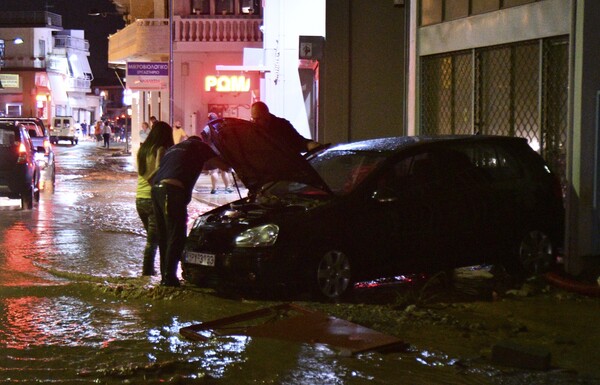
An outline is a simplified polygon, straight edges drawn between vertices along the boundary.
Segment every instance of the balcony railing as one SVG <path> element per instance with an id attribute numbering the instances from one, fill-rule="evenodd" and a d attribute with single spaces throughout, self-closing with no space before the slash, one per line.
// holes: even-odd
<path id="1" fill-rule="evenodd" d="M 74 37 L 66 35 L 58 35 L 54 37 L 54 48 L 70 48 L 84 51 L 89 52 L 89 43 L 87 40 Z"/>
<path id="2" fill-rule="evenodd" d="M 183 18 L 179 16 L 173 16 L 173 42 L 180 42 L 242 43 L 262 43 L 262 33 L 259 29 L 263 19 L 253 18 Z M 169 19 L 139 19 L 109 37 L 109 62 L 114 63 L 132 58 L 141 59 L 152 59 L 158 56 L 165 60 L 169 54 Z"/>
<path id="3" fill-rule="evenodd" d="M 67 78 L 66 81 L 66 90 L 69 91 L 87 91 L 89 92 L 91 88 L 91 80 L 80 79 L 76 78 Z"/>
<path id="4" fill-rule="evenodd" d="M 62 27 L 62 15 L 44 11 L 2 11 L 0 14 L 0 27 L 46 27 L 50 26 L 57 27 Z"/>
<path id="5" fill-rule="evenodd" d="M 46 61 L 44 57 L 39 58 L 35 57 L 4 57 L 0 64 L 1 68 L 46 68 Z"/>
<path id="6" fill-rule="evenodd" d="M 262 33 L 259 29 L 263 19 L 235 18 L 187 18 L 175 17 L 173 21 L 174 23 L 174 42 L 262 42 Z"/>
<path id="7" fill-rule="evenodd" d="M 135 57 L 140 57 L 151 58 L 162 55 L 168 56 L 169 52 L 169 23 L 168 19 L 138 19 L 113 35 L 109 36 L 109 62 L 123 61 L 128 58 Z"/>

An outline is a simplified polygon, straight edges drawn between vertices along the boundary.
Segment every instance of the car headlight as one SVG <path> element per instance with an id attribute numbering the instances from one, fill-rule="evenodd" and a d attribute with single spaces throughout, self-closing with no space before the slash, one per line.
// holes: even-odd
<path id="1" fill-rule="evenodd" d="M 272 224 L 268 224 L 256 227 L 245 230 L 236 237 L 235 242 L 237 247 L 261 247 L 272 246 L 276 241 L 279 231 L 279 226 Z"/>

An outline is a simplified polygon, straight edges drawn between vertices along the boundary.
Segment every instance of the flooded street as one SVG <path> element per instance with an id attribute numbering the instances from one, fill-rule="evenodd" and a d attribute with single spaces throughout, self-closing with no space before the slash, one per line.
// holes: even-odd
<path id="1" fill-rule="evenodd" d="M 239 336 L 214 336 L 202 342 L 187 340 L 178 331 L 183 327 L 268 306 L 275 303 L 220 297 L 209 290 L 190 287 L 176 289 L 157 286 L 159 278 L 140 278 L 145 233 L 135 210 L 136 173 L 131 157 L 113 156 L 117 151 L 97 148 L 93 142 L 82 141 L 76 146 L 61 144 L 54 147 L 57 154 L 56 188 L 47 187 L 32 211 L 18 210 L 19 201 L 2 202 L 0 214 L 0 384 L 160 384 L 507 384 L 599 384 L 597 377 L 562 369 L 545 372 L 500 368 L 481 358 L 481 354 L 441 339 L 437 350 L 427 348 L 439 337 L 433 331 L 427 341 L 419 344 L 412 340 L 405 350 L 387 353 L 371 352 L 349 357 L 328 346 L 317 344 L 300 344 L 262 338 Z M 427 333 L 430 324 L 422 322 L 413 314 L 405 319 L 413 322 L 404 335 L 408 338 Z M 189 207 L 190 219 L 208 209 L 207 204 L 194 200 Z M 582 300 L 576 306 L 598 307 L 598 302 Z M 475 308 L 456 308 L 468 317 L 476 313 Z M 590 333 L 598 328 L 597 323 L 590 326 Z M 403 331 L 394 330 L 403 339 Z M 469 330 L 474 336 L 481 330 Z"/>

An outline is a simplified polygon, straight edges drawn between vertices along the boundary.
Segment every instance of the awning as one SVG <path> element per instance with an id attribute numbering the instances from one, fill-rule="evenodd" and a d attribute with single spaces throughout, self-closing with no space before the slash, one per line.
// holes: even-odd
<path id="1" fill-rule="evenodd" d="M 73 75 L 73 77 L 81 79 L 93 80 L 92 72 L 89 64 L 87 56 L 80 53 L 70 53 L 68 57 L 69 65 Z"/>
<path id="2" fill-rule="evenodd" d="M 216 65 L 215 69 L 218 71 L 225 71 L 248 72 L 269 72 L 271 71 L 270 67 L 259 65 Z"/>
<path id="3" fill-rule="evenodd" d="M 89 107 L 87 103 L 86 95 L 70 93 L 69 96 L 69 104 L 71 108 L 85 108 Z"/>
<path id="4" fill-rule="evenodd" d="M 68 105 L 68 98 L 67 93 L 65 87 L 65 81 L 62 75 L 60 74 L 48 72 L 52 102 L 56 105 Z"/>

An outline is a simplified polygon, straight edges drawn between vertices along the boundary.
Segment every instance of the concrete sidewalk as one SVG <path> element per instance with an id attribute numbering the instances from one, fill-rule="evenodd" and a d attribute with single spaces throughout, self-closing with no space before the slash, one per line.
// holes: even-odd
<path id="1" fill-rule="evenodd" d="M 211 188 L 210 175 L 202 173 L 199 177 L 193 192 L 193 198 L 211 207 L 217 207 L 239 199 L 242 197 L 246 197 L 248 192 L 241 182 L 236 178 L 239 188 L 239 193 L 235 185 L 232 187 L 234 191 L 233 193 L 227 193 L 220 178 L 217 184 L 217 190 L 215 194 L 211 194 Z"/>
<path id="2" fill-rule="evenodd" d="M 248 191 L 238 179 L 234 180 L 238 183 L 239 189 L 239 193 L 235 185 L 231 188 L 235 191 L 231 193 L 226 192 L 221 179 L 217 181 L 217 190 L 215 194 L 211 194 L 211 188 L 210 175 L 206 173 L 202 173 L 199 177 L 193 191 L 193 199 L 203 203 L 210 207 L 217 207 L 247 196 Z M 132 154 L 125 152 L 125 142 L 110 142 L 110 149 L 103 148 L 100 144 L 95 143 L 93 139 L 86 138 L 79 142 L 86 146 L 94 146 L 98 152 L 103 152 L 105 156 L 116 157 L 123 157 L 130 158 L 132 166 L 135 172 L 135 161 Z"/>

